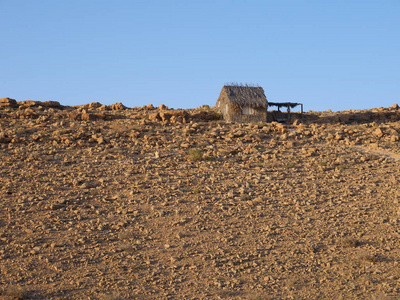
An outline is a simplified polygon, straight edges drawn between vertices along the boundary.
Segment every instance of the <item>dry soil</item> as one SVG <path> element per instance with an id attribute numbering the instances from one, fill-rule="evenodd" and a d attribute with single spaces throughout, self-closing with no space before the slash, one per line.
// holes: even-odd
<path id="1" fill-rule="evenodd" d="M 232 124 L 217 119 L 218 115 L 206 107 L 188 111 L 154 107 L 126 108 L 118 103 L 112 106 L 93 104 L 77 107 L 64 107 L 56 103 L 2 101 L 0 117 L 0 299 L 396 299 L 400 297 L 400 223 L 399 156 L 400 111 L 397 106 L 366 111 L 352 111 L 337 113 L 307 113 L 303 119 L 288 123 Z"/>

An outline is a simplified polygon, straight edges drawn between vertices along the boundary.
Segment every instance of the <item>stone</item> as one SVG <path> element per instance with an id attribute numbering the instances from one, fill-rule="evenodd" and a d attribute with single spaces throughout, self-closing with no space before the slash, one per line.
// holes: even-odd
<path id="1" fill-rule="evenodd" d="M 148 115 L 148 119 L 153 122 L 157 122 L 161 121 L 160 113 L 158 111 L 157 113 L 153 113 Z"/>
<path id="2" fill-rule="evenodd" d="M 381 128 L 377 128 L 373 133 L 374 135 L 378 137 L 382 137 L 384 134 Z"/>
<path id="3" fill-rule="evenodd" d="M 102 104 L 98 102 L 91 102 L 93 103 L 89 103 L 88 106 L 89 109 L 97 109 L 103 106 L 102 105 Z"/>
<path id="4" fill-rule="evenodd" d="M 17 103 L 21 106 L 24 106 L 31 107 L 40 105 L 41 102 L 39 101 L 27 100 L 23 100 L 25 101 L 20 101 Z"/>
<path id="5" fill-rule="evenodd" d="M 18 107 L 18 104 L 16 100 L 9 98 L 1 98 L 0 101 L 0 107 L 9 107 L 14 108 Z"/>
<path id="6" fill-rule="evenodd" d="M 112 110 L 123 110 L 127 108 L 127 107 L 122 104 L 121 102 L 118 102 L 109 106 L 111 109 Z"/>
<path id="7" fill-rule="evenodd" d="M 93 114 L 87 113 L 83 113 L 80 115 L 80 119 L 84 121 L 92 121 L 96 120 L 96 116 Z"/>
<path id="8" fill-rule="evenodd" d="M 161 121 L 165 122 L 169 121 L 169 120 L 171 116 L 170 114 L 162 112 L 161 113 L 160 111 L 159 116 L 161 120 Z"/>
<path id="9" fill-rule="evenodd" d="M 62 105 L 57 101 L 45 101 L 40 104 L 44 107 L 50 108 L 54 108 L 61 109 L 62 107 Z"/>
<path id="10" fill-rule="evenodd" d="M 0 131 L 0 143 L 7 143 L 11 142 L 12 138 L 11 137 L 7 137 L 9 136 L 4 132 Z"/>

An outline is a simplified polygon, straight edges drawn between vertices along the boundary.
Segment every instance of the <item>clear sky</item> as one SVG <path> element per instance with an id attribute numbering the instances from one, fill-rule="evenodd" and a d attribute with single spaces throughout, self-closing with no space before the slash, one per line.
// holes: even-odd
<path id="1" fill-rule="evenodd" d="M 77 105 L 96 101 L 106 104 L 121 102 L 130 107 L 152 103 L 157 106 L 163 104 L 175 108 L 192 108 L 205 104 L 214 105 L 224 84 L 230 82 L 258 84 L 264 88 L 268 100 L 276 102 L 303 102 L 306 110 L 337 110 L 385 107 L 400 102 L 400 0 L 394 0 L 147 0 L 0 0 L 0 97 L 9 97 L 18 100 L 54 100 L 66 105 Z"/>

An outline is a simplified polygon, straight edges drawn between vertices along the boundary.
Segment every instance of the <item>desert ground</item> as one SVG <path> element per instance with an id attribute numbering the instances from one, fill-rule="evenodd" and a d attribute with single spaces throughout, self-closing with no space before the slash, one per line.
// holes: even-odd
<path id="1" fill-rule="evenodd" d="M 105 300 L 128 299 L 398 299 L 400 295 L 400 145 L 400 110 L 398 106 L 358 111 L 330 112 L 309 112 L 286 123 L 237 124 L 224 122 L 214 110 L 206 106 L 190 110 L 170 109 L 162 105 L 127 108 L 123 104 L 103 105 L 95 103 L 73 107 L 62 106 L 58 102 L 20 101 L 5 98 L 0 100 L 0 299 L 98 299 Z"/>

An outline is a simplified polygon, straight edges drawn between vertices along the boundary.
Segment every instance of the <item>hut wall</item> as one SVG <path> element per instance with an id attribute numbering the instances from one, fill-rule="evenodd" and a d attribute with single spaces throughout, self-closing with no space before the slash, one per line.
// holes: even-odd
<path id="1" fill-rule="evenodd" d="M 244 114 L 241 108 L 234 105 L 227 101 L 220 100 L 217 106 L 219 110 L 223 116 L 224 120 L 231 122 L 248 123 L 267 122 L 267 110 L 264 108 L 253 108 L 255 114 Z"/>
<path id="2" fill-rule="evenodd" d="M 254 110 L 254 114 L 243 114 L 241 109 L 236 113 L 231 116 L 232 117 L 231 121 L 235 122 L 246 123 L 251 123 L 266 122 L 267 120 L 267 110 L 264 108 L 253 108 Z"/>
<path id="3" fill-rule="evenodd" d="M 223 92 L 218 99 L 216 104 L 217 108 L 223 116 L 224 120 L 229 122 L 250 123 L 267 122 L 267 108 L 255 108 L 250 105 L 245 107 L 240 107 L 236 105 L 232 104 L 227 95 Z M 250 112 L 255 112 L 252 114 L 245 114 Z"/>
<path id="4" fill-rule="evenodd" d="M 224 120 L 230 121 L 228 120 L 229 116 L 229 113 L 232 109 L 232 105 L 229 101 L 228 102 L 226 97 L 220 97 L 217 102 L 217 107 L 219 111 L 220 111 L 223 116 Z"/>

